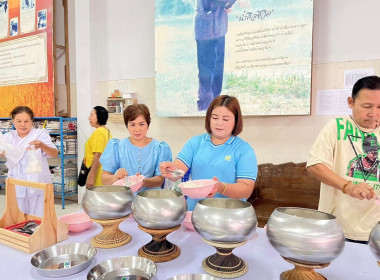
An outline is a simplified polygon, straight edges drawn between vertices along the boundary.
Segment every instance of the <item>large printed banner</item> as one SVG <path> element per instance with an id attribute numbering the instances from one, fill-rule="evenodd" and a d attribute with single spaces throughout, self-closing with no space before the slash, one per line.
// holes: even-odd
<path id="1" fill-rule="evenodd" d="M 0 109 L 0 117 L 9 117 L 10 112 L 14 107 L 22 105 L 29 106 L 34 112 L 36 116 L 54 116 L 54 84 L 53 61 L 53 5 L 52 0 L 0 0 L 0 94 L 2 102 Z"/>
<path id="2" fill-rule="evenodd" d="M 228 0 L 191 0 L 187 1 L 177 0 L 170 1 L 156 0 L 156 111 L 159 116 L 192 116 L 203 115 L 212 99 L 222 93 L 238 97 L 244 115 L 305 115 L 310 114 L 312 47 L 313 0 L 307 0 Z"/>

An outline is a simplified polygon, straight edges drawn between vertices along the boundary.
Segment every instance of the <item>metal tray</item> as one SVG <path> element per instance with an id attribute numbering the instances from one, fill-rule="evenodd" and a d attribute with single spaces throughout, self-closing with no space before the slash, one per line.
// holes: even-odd
<path id="1" fill-rule="evenodd" d="M 149 280 L 156 274 L 157 270 L 156 264 L 152 261 L 148 259 L 142 257 L 132 256 L 127 256 L 123 257 L 120 257 L 105 261 L 93 267 L 89 272 L 87 276 L 87 280 L 118 280 L 122 279 L 135 280 Z"/>
<path id="2" fill-rule="evenodd" d="M 49 247 L 35 254 L 31 259 L 31 263 L 35 268 L 38 274 L 47 277 L 58 277 L 65 276 L 77 273 L 85 269 L 90 265 L 93 258 L 97 254 L 96 248 L 89 244 L 79 243 L 68 244 L 56 245 Z"/>
<path id="3" fill-rule="evenodd" d="M 204 274 L 181 274 L 183 275 L 179 275 L 168 278 L 167 280 L 219 280 L 219 278 L 218 278 Z"/>

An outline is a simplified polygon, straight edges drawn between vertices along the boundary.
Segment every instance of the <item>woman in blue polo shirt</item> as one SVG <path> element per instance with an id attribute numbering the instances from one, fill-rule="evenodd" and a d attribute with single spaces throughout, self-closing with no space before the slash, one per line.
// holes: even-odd
<path id="1" fill-rule="evenodd" d="M 215 187 L 208 197 L 226 197 L 238 199 L 247 199 L 252 193 L 257 175 L 257 163 L 256 156 L 252 147 L 246 142 L 237 136 L 243 130 L 243 121 L 239 103 L 236 98 L 226 95 L 221 95 L 214 99 L 207 110 L 205 122 L 206 133 L 191 138 L 182 149 L 173 163 L 169 162 L 162 162 L 160 165 L 160 171 L 162 176 L 174 181 L 180 178 L 173 178 L 169 170 L 179 169 L 186 172 L 191 168 L 190 175 L 192 180 L 203 179 L 215 179 L 217 183 Z M 199 199 L 194 199 L 188 198 L 188 210 L 191 211 Z"/>

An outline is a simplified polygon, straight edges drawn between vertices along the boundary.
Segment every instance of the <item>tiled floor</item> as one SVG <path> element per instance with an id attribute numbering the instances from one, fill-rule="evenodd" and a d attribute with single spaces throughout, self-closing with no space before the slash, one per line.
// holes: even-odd
<path id="1" fill-rule="evenodd" d="M 81 209 L 81 205 L 78 204 L 77 201 L 69 200 L 65 199 L 65 209 L 62 209 L 62 205 L 61 204 L 62 200 L 60 198 L 56 198 L 55 201 L 55 206 L 57 218 L 65 214 L 71 213 L 77 211 Z M 5 210 L 6 205 L 6 201 L 5 190 L 1 188 L 0 193 L 0 219 L 3 214 Z"/>

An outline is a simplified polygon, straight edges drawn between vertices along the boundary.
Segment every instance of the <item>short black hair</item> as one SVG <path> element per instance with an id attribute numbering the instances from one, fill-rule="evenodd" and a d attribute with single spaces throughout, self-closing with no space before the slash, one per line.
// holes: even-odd
<path id="1" fill-rule="evenodd" d="M 210 121 L 211 121 L 212 112 L 215 108 L 223 106 L 227 108 L 234 115 L 235 119 L 235 124 L 232 133 L 232 135 L 236 136 L 242 132 L 243 128 L 243 119 L 241 111 L 239 102 L 237 98 L 232 96 L 226 95 L 221 95 L 217 97 L 210 103 L 206 113 L 205 123 L 205 127 L 206 131 L 210 134 L 212 134 Z"/>
<path id="2" fill-rule="evenodd" d="M 134 104 L 127 106 L 123 113 L 124 121 L 125 124 L 128 129 L 128 125 L 129 121 L 133 121 L 140 116 L 142 116 L 145 120 L 147 123 L 148 127 L 150 126 L 151 120 L 149 108 L 144 104 Z"/>
<path id="3" fill-rule="evenodd" d="M 352 97 L 355 102 L 355 100 L 360 90 L 365 89 L 376 90 L 380 90 L 380 77 L 374 75 L 372 76 L 367 76 L 360 79 L 354 84 L 352 91 Z"/>
<path id="4" fill-rule="evenodd" d="M 13 120 L 15 118 L 17 114 L 23 113 L 27 113 L 30 117 L 33 122 L 34 118 L 34 114 L 31 108 L 30 108 L 26 106 L 17 106 L 11 111 L 10 115 Z"/>
<path id="5" fill-rule="evenodd" d="M 97 116 L 97 120 L 99 125 L 106 125 L 108 118 L 108 112 L 104 107 L 100 106 L 96 106 L 93 108 L 95 111 Z"/>

